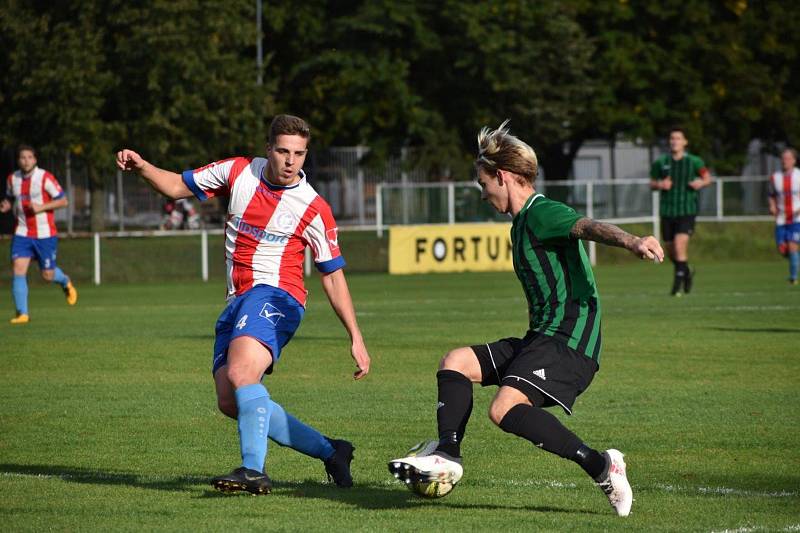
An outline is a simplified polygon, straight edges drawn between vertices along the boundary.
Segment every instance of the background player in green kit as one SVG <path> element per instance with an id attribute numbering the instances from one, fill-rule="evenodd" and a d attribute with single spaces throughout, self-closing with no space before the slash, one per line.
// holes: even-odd
<path id="1" fill-rule="evenodd" d="M 536 154 L 530 146 L 509 133 L 505 122 L 495 131 L 484 128 L 478 136 L 479 155 L 476 164 L 483 199 L 499 211 L 513 216 L 511 235 L 514 269 L 528 300 L 529 329 L 523 338 L 507 338 L 485 344 L 458 348 L 449 352 L 441 361 L 438 374 L 438 448 L 428 455 L 403 457 L 389 462 L 389 469 L 398 478 L 412 482 L 433 480 L 456 483 L 463 473 L 460 446 L 472 408 L 472 383 L 501 387 L 490 405 L 489 418 L 503 430 L 528 440 L 536 446 L 577 463 L 591 476 L 606 495 L 619 516 L 628 516 L 632 501 L 632 490 L 627 480 L 622 453 L 614 449 L 601 452 L 589 447 L 543 407 L 560 406 L 569 415 L 576 397 L 588 387 L 598 369 L 601 347 L 601 306 L 590 263 L 580 240 L 584 239 L 626 248 L 639 257 L 659 262 L 664 258 L 661 246 L 655 237 L 638 238 L 616 227 L 581 216 L 568 206 L 537 193 L 534 187 L 538 169 Z"/>
<path id="2" fill-rule="evenodd" d="M 690 237 L 693 233 L 698 209 L 698 191 L 711 183 L 711 176 L 702 159 L 686 151 L 688 141 L 685 132 L 680 128 L 671 128 L 669 135 L 670 153 L 663 155 L 654 161 L 651 167 L 651 188 L 660 191 L 660 209 L 662 236 L 668 254 L 674 265 L 674 279 L 671 294 L 677 296 L 691 291 L 693 274 L 688 265 L 688 246 Z"/>

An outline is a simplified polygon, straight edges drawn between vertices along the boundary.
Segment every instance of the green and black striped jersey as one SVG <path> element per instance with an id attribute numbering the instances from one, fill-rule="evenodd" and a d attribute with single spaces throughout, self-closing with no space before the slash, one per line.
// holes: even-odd
<path id="1" fill-rule="evenodd" d="M 670 154 L 662 155 L 653 162 L 650 173 L 651 179 L 659 181 L 669 176 L 673 182 L 670 190 L 660 192 L 660 215 L 666 217 L 672 217 L 692 215 L 696 215 L 698 211 L 698 192 L 687 185 L 699 177 L 705 170 L 705 164 L 700 157 L 685 152 L 683 157 L 679 160 L 674 160 Z"/>
<path id="2" fill-rule="evenodd" d="M 529 198 L 521 211 L 513 219 L 511 233 L 513 265 L 527 298 L 529 309 L 529 330 L 541 333 L 563 341 L 571 348 L 595 360 L 599 360 L 601 344 L 600 318 L 601 314 L 599 297 L 590 263 L 581 241 L 570 237 L 570 230 L 582 216 L 565 204 L 549 199 L 540 194 L 534 194 Z"/>

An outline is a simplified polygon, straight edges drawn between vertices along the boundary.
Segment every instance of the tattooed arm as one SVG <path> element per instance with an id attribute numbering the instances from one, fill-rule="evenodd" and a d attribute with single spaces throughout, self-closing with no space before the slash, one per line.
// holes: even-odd
<path id="1" fill-rule="evenodd" d="M 664 253 L 657 239 L 652 236 L 638 237 L 629 233 L 614 225 L 597 221 L 584 216 L 576 222 L 570 232 L 570 236 L 576 239 L 592 241 L 607 245 L 625 248 L 641 259 L 651 259 L 657 262 L 663 261 Z"/>

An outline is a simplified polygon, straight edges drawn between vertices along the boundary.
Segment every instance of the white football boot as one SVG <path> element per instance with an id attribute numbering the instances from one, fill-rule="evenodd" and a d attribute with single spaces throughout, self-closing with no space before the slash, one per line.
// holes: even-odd
<path id="1" fill-rule="evenodd" d="M 433 446 L 419 445 L 412 450 L 412 454 L 406 457 L 392 460 L 388 464 L 389 471 L 398 479 L 408 483 L 435 481 L 450 483 L 456 485 L 463 475 L 463 468 L 458 459 L 453 458 L 444 453 L 432 451 Z"/>
<path id="2" fill-rule="evenodd" d="M 609 449 L 605 453 L 609 461 L 608 471 L 605 479 L 596 483 L 608 498 L 610 504 L 615 510 L 618 515 L 624 517 L 630 514 L 633 498 L 632 490 L 626 475 L 626 465 L 623 459 L 623 454 L 619 451 L 615 449 Z"/>

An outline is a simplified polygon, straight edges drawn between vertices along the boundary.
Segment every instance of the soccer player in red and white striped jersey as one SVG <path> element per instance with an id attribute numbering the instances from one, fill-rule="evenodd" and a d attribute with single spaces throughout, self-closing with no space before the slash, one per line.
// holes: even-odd
<path id="1" fill-rule="evenodd" d="M 769 195 L 769 208 L 771 213 L 776 219 L 775 239 L 778 251 L 789 260 L 789 283 L 795 286 L 798 282 L 798 270 L 800 262 L 800 170 L 795 166 L 797 160 L 796 151 L 790 147 L 782 151 L 781 158 L 782 170 L 773 173 L 770 180 Z"/>
<path id="2" fill-rule="evenodd" d="M 13 198 L 13 204 L 7 199 L 0 201 L 0 212 L 6 213 L 13 208 L 15 216 L 15 227 L 11 247 L 11 254 L 13 274 L 12 291 L 16 309 L 16 316 L 10 320 L 12 324 L 24 324 L 29 322 L 27 272 L 32 258 L 36 258 L 43 278 L 60 286 L 64 292 L 69 305 L 75 305 L 77 301 L 77 292 L 70 280 L 56 264 L 58 239 L 53 210 L 66 207 L 68 202 L 64 192 L 53 174 L 38 167 L 35 150 L 26 144 L 18 148 L 18 170 L 7 177 L 6 190 L 6 198 Z"/>
<path id="3" fill-rule="evenodd" d="M 322 286 L 332 306 L 351 338 L 351 354 L 356 364 L 355 380 L 364 377 L 369 371 L 370 359 L 358 326 L 349 290 L 342 269 L 345 265 L 338 243 L 338 230 L 329 206 L 310 185 L 302 168 L 308 149 L 310 130 L 304 120 L 288 115 L 278 115 L 271 124 L 266 158 L 234 157 L 179 174 L 155 167 L 134 151 L 126 149 L 117 153 L 117 164 L 122 169 L 136 171 L 159 192 L 170 198 L 185 198 L 193 195 L 202 201 L 215 196 L 226 196 L 228 200 L 225 240 L 228 305 L 217 321 L 212 368 L 220 411 L 238 421 L 242 466 L 211 481 L 215 488 L 224 491 L 246 491 L 256 494 L 269 493 L 272 485 L 264 470 L 268 438 L 323 461 L 328 474 L 339 487 L 350 487 L 352 483 L 349 467 L 354 447 L 349 442 L 329 439 L 286 413 L 280 405 L 272 400 L 261 381 L 265 373 L 271 373 L 284 345 L 291 339 L 303 315 L 307 294 L 303 281 L 303 261 L 305 248 L 310 246 L 317 267 L 322 275 Z"/>

